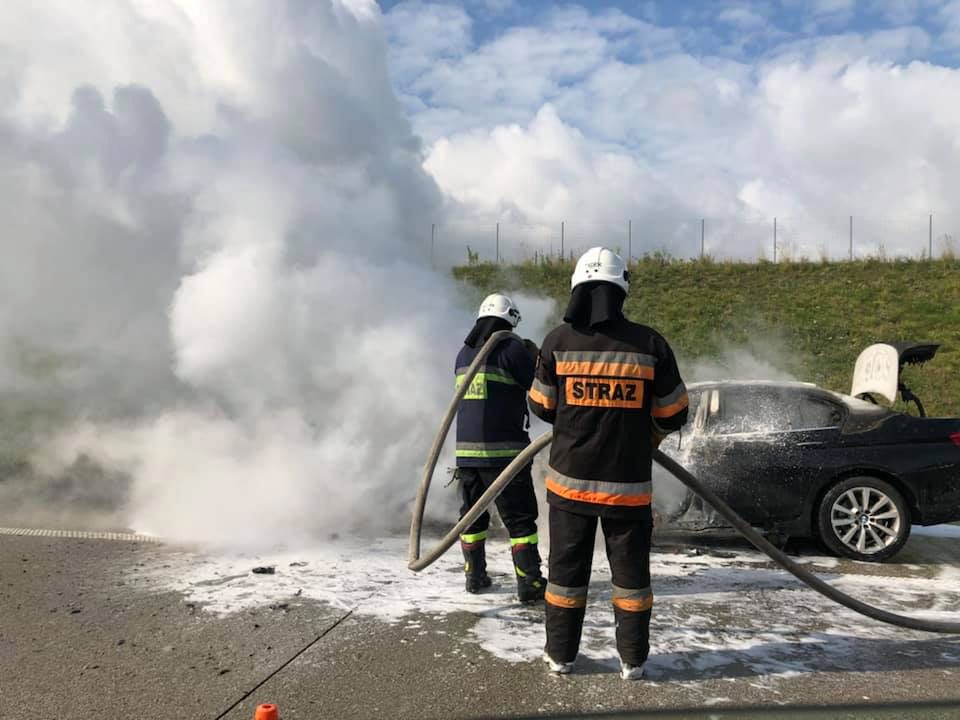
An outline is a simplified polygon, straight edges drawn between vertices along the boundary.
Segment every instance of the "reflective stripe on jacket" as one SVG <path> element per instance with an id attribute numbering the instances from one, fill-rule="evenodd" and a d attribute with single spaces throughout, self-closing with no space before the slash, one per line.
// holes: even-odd
<path id="1" fill-rule="evenodd" d="M 555 426 L 546 482 L 549 502 L 577 512 L 612 515 L 651 505 L 652 433 L 662 435 L 679 429 L 687 420 L 688 397 L 673 354 L 666 340 L 653 329 L 622 319 L 605 322 L 598 328 L 584 329 L 565 324 L 552 331 L 543 342 L 534 381 L 527 398 L 532 412 Z"/>
<path id="2" fill-rule="evenodd" d="M 534 379 L 535 362 L 521 342 L 512 338 L 498 344 L 474 377 L 458 410 L 457 425 L 456 463 L 458 467 L 504 467 L 529 444 L 529 436 L 525 428 L 527 413 L 525 395 Z M 465 345 L 458 354 L 455 368 L 456 386 L 460 388 L 466 371 L 480 350 Z"/>

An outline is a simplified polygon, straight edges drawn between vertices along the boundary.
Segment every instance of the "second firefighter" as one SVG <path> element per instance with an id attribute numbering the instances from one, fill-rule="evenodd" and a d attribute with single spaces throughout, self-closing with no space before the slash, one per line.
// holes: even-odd
<path id="1" fill-rule="evenodd" d="M 462 501 L 460 517 L 464 516 L 503 470 L 530 442 L 525 425 L 527 420 L 526 392 L 534 380 L 536 347 L 532 342 L 512 337 L 498 343 L 473 379 L 462 402 L 457 416 L 456 473 Z M 538 508 L 530 468 L 528 464 L 496 499 L 496 508 L 509 533 L 519 601 L 524 603 L 543 599 L 546 584 L 541 574 L 537 529 Z M 508 296 L 495 292 L 481 303 L 476 322 L 457 357 L 455 369 L 459 388 L 468 367 L 493 332 L 515 329 L 521 318 L 519 310 Z M 491 586 L 492 582 L 486 570 L 485 548 L 490 517 L 485 511 L 461 536 L 467 592 L 475 593 Z"/>

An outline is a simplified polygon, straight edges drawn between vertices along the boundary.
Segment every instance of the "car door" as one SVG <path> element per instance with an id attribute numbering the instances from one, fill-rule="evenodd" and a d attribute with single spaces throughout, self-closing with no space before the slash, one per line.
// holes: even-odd
<path id="1" fill-rule="evenodd" d="M 772 385 L 732 385 L 719 387 L 717 395 L 709 398 L 704 427 L 705 432 L 696 463 L 701 473 L 710 475 L 710 485 L 747 521 L 760 526 L 795 518 L 801 514 L 817 475 L 821 452 L 839 432 L 842 417 L 840 405 L 797 389 Z"/>
<path id="2" fill-rule="evenodd" d="M 819 389 L 789 387 L 776 390 L 769 399 L 767 408 L 769 421 L 764 432 L 741 438 L 731 446 L 731 462 L 742 469 L 736 487 L 732 488 L 731 497 L 744 504 L 751 498 L 755 499 L 756 521 L 781 522 L 801 517 L 825 479 L 824 468 L 830 466 L 840 440 L 840 429 L 846 414 L 844 406 Z"/>
<path id="3" fill-rule="evenodd" d="M 756 514 L 752 501 L 744 502 L 743 477 L 749 473 L 750 458 L 753 453 L 741 446 L 745 436 L 743 408 L 748 407 L 750 400 L 750 387 L 738 385 L 733 386 L 721 385 L 705 391 L 699 405 L 687 453 L 688 466 L 698 479 L 733 507 L 735 511 L 749 521 L 754 523 Z M 694 509 L 711 523 L 723 523 L 698 498 L 694 503 Z"/>

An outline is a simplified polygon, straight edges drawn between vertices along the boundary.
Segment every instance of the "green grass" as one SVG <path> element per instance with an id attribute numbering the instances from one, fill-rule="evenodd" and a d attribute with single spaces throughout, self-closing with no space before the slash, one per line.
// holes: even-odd
<path id="1" fill-rule="evenodd" d="M 841 392 L 849 392 L 855 358 L 863 348 L 877 341 L 929 341 L 943 344 L 936 358 L 922 368 L 907 368 L 904 378 L 925 403 L 930 415 L 960 415 L 960 261 L 953 259 L 935 261 L 907 260 L 899 261 L 744 263 L 701 261 L 674 261 L 664 258 L 647 258 L 631 264 L 632 286 L 626 306 L 627 317 L 654 327 L 666 336 L 683 363 L 718 357 L 730 346 L 748 347 L 763 357 L 765 344 L 776 347 L 777 367 L 802 379 Z M 557 300 L 557 315 L 562 313 L 568 294 L 573 262 L 555 261 L 507 266 L 476 264 L 454 268 L 454 276 L 474 287 L 478 294 L 500 289 L 548 296 Z"/>

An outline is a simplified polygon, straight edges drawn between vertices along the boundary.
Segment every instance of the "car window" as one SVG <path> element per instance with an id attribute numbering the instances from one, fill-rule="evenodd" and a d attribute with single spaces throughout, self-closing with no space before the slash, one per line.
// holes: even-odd
<path id="1" fill-rule="evenodd" d="M 840 405 L 826 398 L 807 395 L 800 399 L 799 408 L 802 423 L 801 427 L 805 429 L 832 428 L 841 426 L 845 413 Z"/>
<path id="2" fill-rule="evenodd" d="M 830 395 L 846 407 L 858 414 L 886 415 L 891 413 L 893 409 L 870 402 L 865 400 L 838 393 L 831 392 Z"/>
<path id="3" fill-rule="evenodd" d="M 690 416 L 692 420 L 692 431 L 696 433 L 704 432 L 707 424 L 707 415 L 710 404 L 710 399 L 717 391 L 710 389 L 707 389 L 690 394 Z"/>
<path id="4" fill-rule="evenodd" d="M 700 403 L 701 399 L 705 393 L 697 390 L 692 390 L 688 392 L 688 415 L 689 421 L 694 421 L 694 422 L 700 411 Z"/>
<path id="5" fill-rule="evenodd" d="M 799 421 L 796 405 L 774 388 L 731 387 L 721 389 L 719 393 L 719 403 L 712 403 L 708 426 L 713 434 L 734 434 L 781 431 L 793 428 Z"/>
<path id="6" fill-rule="evenodd" d="M 775 387 L 747 387 L 727 387 L 715 392 L 704 414 L 704 424 L 706 431 L 712 434 L 736 434 L 781 432 L 794 430 L 836 427 L 840 425 L 845 414 L 841 406 L 829 399 L 801 392 L 794 388 Z"/>

